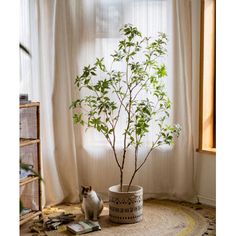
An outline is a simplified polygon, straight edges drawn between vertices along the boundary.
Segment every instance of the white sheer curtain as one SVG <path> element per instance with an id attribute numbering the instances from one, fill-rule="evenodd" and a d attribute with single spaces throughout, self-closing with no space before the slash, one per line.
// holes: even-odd
<path id="1" fill-rule="evenodd" d="M 74 126 L 72 122 L 72 113 L 69 109 L 70 102 L 77 96 L 73 83 L 75 76 L 80 73 L 84 65 L 94 62 L 95 57 L 104 57 L 106 63 L 110 63 L 109 56 L 116 47 L 119 40 L 119 28 L 126 23 L 132 23 L 144 34 L 155 37 L 159 31 L 166 32 L 169 38 L 167 65 L 169 78 L 167 83 L 169 96 L 173 101 L 172 121 L 179 124 L 184 128 L 181 135 L 173 149 L 159 150 L 154 151 L 148 161 L 134 180 L 134 184 L 138 184 L 144 187 L 145 197 L 165 197 L 189 200 L 194 197 L 193 170 L 193 151 L 191 113 L 191 32 L 190 0 L 133 0 L 129 1 L 121 0 L 39 0 L 30 1 L 31 33 L 32 70 L 33 87 L 32 91 L 33 99 L 40 100 L 41 104 L 42 144 L 43 174 L 44 172 L 46 205 L 54 204 L 64 201 L 75 202 L 79 200 L 79 188 L 80 184 L 92 185 L 95 190 L 106 195 L 108 187 L 119 182 L 119 174 L 112 153 L 104 138 L 94 130 L 86 131 L 78 126 Z M 128 152 L 127 174 L 123 177 L 127 183 L 133 169 L 132 161 L 133 157 L 132 149 Z M 147 150 L 147 144 L 141 149 L 141 154 L 145 154 Z"/>
<path id="2" fill-rule="evenodd" d="M 31 57 L 24 50 L 20 48 L 19 54 L 20 58 L 20 78 L 19 89 L 20 94 L 28 94 L 30 98 L 31 97 L 32 87 L 31 66 Z M 30 27 L 29 6 L 29 1 L 27 0 L 22 0 L 20 6 L 20 18 L 19 39 L 20 43 L 25 49 L 29 50 L 30 46 Z"/>

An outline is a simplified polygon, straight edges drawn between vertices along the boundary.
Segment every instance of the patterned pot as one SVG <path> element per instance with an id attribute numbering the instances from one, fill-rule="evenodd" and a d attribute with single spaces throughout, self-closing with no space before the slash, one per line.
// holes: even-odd
<path id="1" fill-rule="evenodd" d="M 129 192 L 127 192 L 128 185 L 123 185 L 123 192 L 120 192 L 120 185 L 116 185 L 109 188 L 109 215 L 110 221 L 114 222 L 115 223 L 136 223 L 142 220 L 143 210 L 143 188 L 139 186 L 131 186 Z"/>

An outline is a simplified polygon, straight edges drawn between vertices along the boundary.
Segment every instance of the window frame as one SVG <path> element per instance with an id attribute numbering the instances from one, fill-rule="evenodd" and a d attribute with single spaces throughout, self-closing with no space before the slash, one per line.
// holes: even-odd
<path id="1" fill-rule="evenodd" d="M 216 0 L 201 0 L 201 12 L 200 51 L 200 82 L 199 105 L 199 148 L 196 150 L 199 152 L 204 152 L 212 154 L 216 153 L 216 103 L 216 89 L 215 91 L 216 83 L 216 71 L 215 73 L 216 65 L 216 4 Z M 207 11 L 211 7 L 210 23 L 205 19 L 206 9 L 206 5 L 208 6 Z M 211 26 L 212 33 L 209 31 L 205 31 L 205 28 Z M 209 44 L 210 39 L 210 47 L 207 48 L 208 51 L 206 51 L 205 44 Z M 209 6 L 206 1 L 210 2 L 211 1 L 213 5 Z M 207 62 L 209 67 L 205 68 Z M 204 33 L 211 34 L 210 36 Z M 208 57 L 210 53 L 210 58 Z M 209 17 L 209 13 L 207 16 Z"/>

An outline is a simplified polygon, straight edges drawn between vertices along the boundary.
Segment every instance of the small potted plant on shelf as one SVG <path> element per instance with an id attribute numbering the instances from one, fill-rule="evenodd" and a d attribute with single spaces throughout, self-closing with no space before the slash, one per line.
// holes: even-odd
<path id="1" fill-rule="evenodd" d="M 168 119 L 171 106 L 171 102 L 167 95 L 162 79 L 167 76 L 166 66 L 158 60 L 166 54 L 167 36 L 161 32 L 155 40 L 148 37 L 143 37 L 136 27 L 130 24 L 126 24 L 120 30 L 123 37 L 119 42 L 117 51 L 112 54 L 112 64 L 111 69 L 108 69 L 104 62 L 103 58 L 97 58 L 95 63 L 84 67 L 81 75 L 76 77 L 75 82 L 78 91 L 85 90 L 87 95 L 81 96 L 72 102 L 71 107 L 75 109 L 73 117 L 74 123 L 78 123 L 84 126 L 95 128 L 98 132 L 102 133 L 109 144 L 113 152 L 115 161 L 120 172 L 120 184 L 109 188 L 109 215 L 111 221 L 119 223 L 133 223 L 142 220 L 143 192 L 143 188 L 132 183 L 135 176 L 145 163 L 153 150 L 163 145 L 169 145 L 173 144 L 174 136 L 178 136 L 180 132 L 180 126 L 169 124 Z M 134 156 L 134 168 L 129 183 L 125 184 L 123 182 L 124 170 L 126 162 L 127 150 L 133 146 Z M 139 149 L 143 143 L 144 138 L 150 131 L 151 127 L 155 128 L 156 133 L 144 159 L 139 160 Z M 123 142 L 122 155 L 118 157 L 117 146 L 117 133 L 122 132 Z M 121 117 L 126 119 L 126 123 L 123 130 L 117 128 Z M 115 64 L 123 65 L 125 70 L 118 70 L 114 69 Z M 156 125 L 151 126 L 151 122 Z"/>

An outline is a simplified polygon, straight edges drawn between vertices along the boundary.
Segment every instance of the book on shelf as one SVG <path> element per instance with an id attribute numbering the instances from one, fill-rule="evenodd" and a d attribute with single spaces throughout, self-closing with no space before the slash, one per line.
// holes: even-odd
<path id="1" fill-rule="evenodd" d="M 67 225 L 67 230 L 73 233 L 78 235 L 83 234 L 94 231 L 101 230 L 101 228 L 98 222 L 87 220 L 83 220 L 85 221 L 74 222 Z"/>
<path id="2" fill-rule="evenodd" d="M 20 104 L 27 104 L 32 102 L 29 100 L 28 99 L 28 94 L 20 94 L 19 97 Z"/>

